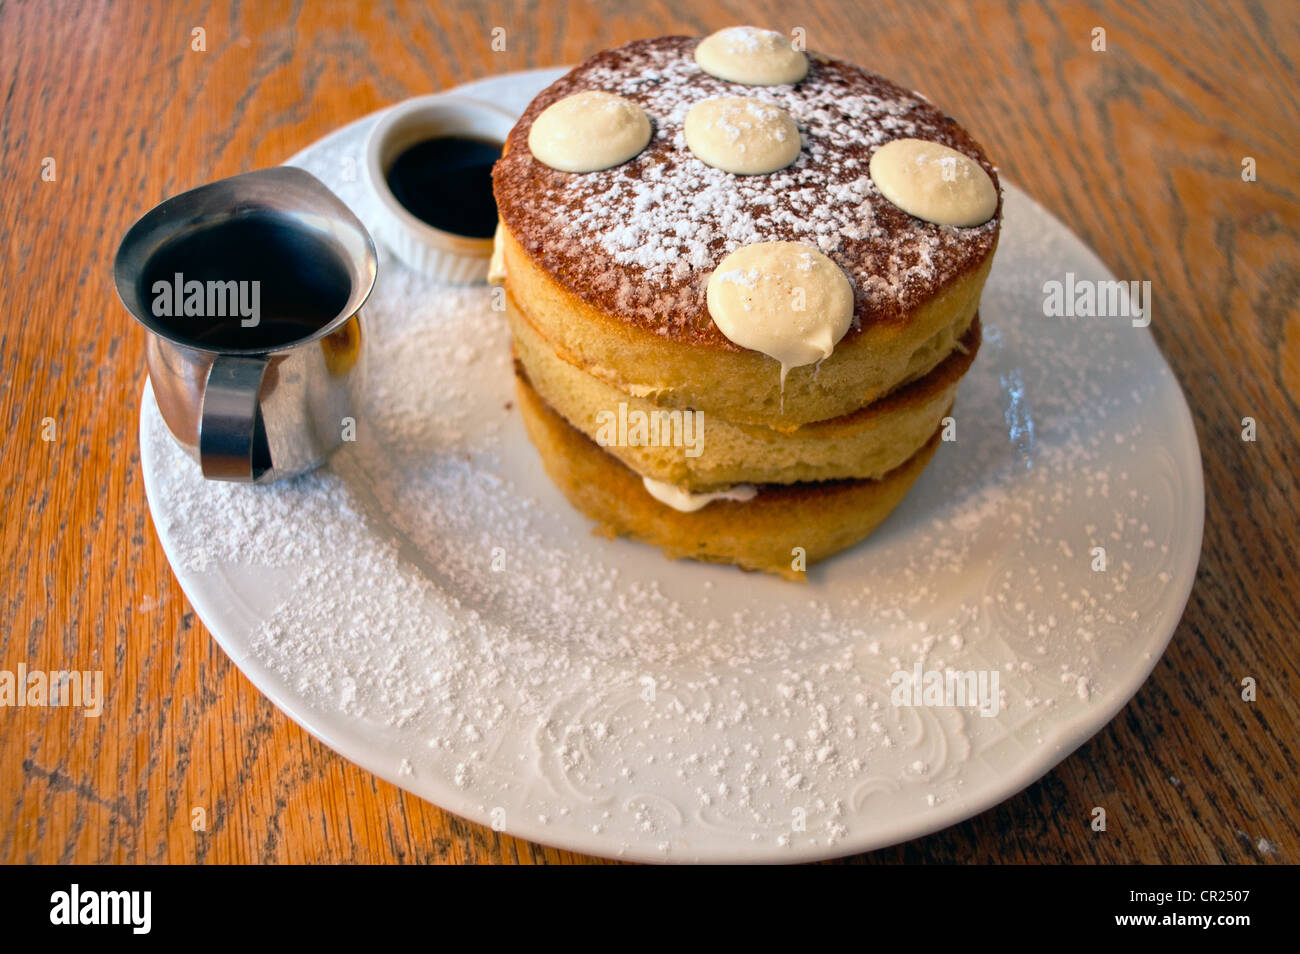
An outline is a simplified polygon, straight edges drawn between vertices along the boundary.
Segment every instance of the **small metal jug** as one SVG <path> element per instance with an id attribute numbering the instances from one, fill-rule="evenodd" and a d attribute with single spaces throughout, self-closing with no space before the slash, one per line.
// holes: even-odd
<path id="1" fill-rule="evenodd" d="M 360 310 L 372 290 L 377 274 L 377 254 L 371 237 L 354 213 L 318 179 L 301 169 L 286 166 L 251 172 L 218 181 L 172 197 L 145 214 L 125 235 L 114 259 L 114 279 L 121 302 L 147 330 L 147 367 L 158 406 L 171 434 L 200 465 L 204 476 L 213 479 L 263 484 L 309 471 L 323 463 L 355 427 L 366 358 Z M 238 327 L 221 342 L 203 340 L 202 329 L 215 327 L 197 320 L 189 324 L 161 318 L 159 301 L 169 302 L 165 288 L 144 288 L 155 258 L 177 242 L 201 240 L 208 230 L 234 223 L 246 228 L 269 228 L 296 249 L 300 281 L 311 282 L 321 266 L 338 279 L 337 313 L 327 314 L 278 340 L 240 339 Z M 239 275 L 229 275 L 231 281 L 207 283 L 236 287 Z M 183 278 L 177 273 L 176 301 L 180 303 Z M 224 307 L 225 289 L 215 299 Z"/>

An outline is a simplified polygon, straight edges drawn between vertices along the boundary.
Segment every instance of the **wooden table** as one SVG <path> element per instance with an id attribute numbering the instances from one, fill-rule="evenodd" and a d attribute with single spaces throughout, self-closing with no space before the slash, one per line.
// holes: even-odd
<path id="1" fill-rule="evenodd" d="M 1121 277 L 1152 280 L 1155 297 L 1153 332 L 1191 400 L 1204 460 L 1208 517 L 1197 585 L 1171 647 L 1135 700 L 1106 728 L 1041 782 L 964 825 L 854 861 L 1151 862 L 1299 862 L 1300 630 L 1300 309 L 1300 7 L 1288 0 L 1247 4 L 979 2 L 957 12 L 950 3 L 681 0 L 635 4 L 529 3 L 262 4 L 6 4 L 0 8 L 5 316 L 0 327 L 0 419 L 3 423 L 0 668 L 104 669 L 108 699 L 98 720 L 68 709 L 0 709 L 0 862 L 551 862 L 592 860 L 500 835 L 417 800 L 346 762 L 290 722 L 249 684 L 194 618 L 155 538 L 142 488 L 137 442 L 143 338 L 111 291 L 110 258 L 128 224 L 163 197 L 216 178 L 275 164 L 339 126 L 399 99 L 503 71 L 567 63 L 638 36 L 707 32 L 738 21 L 806 31 L 808 47 L 853 60 L 928 94 L 975 133 L 1006 174 L 1077 231 Z M 1108 807 L 1108 831 L 1089 829 L 1092 806 Z M 1242 702 L 1239 684 L 1248 675 L 1258 682 L 1258 701 Z M 1257 441 L 1240 439 L 1245 416 L 1257 420 Z M 193 808 L 206 810 L 206 831 L 191 830 Z M 506 28 L 506 50 L 490 48 L 495 26 Z M 1242 181 L 1243 158 L 1255 159 L 1256 181 Z M 1106 51 L 1093 50 L 1095 27 L 1106 29 Z"/>

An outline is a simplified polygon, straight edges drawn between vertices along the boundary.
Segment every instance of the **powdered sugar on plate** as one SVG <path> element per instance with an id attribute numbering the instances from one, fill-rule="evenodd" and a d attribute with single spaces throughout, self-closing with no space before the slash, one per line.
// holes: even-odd
<path id="1" fill-rule="evenodd" d="M 321 472 L 263 489 L 207 482 L 168 437 L 148 392 L 142 419 L 142 461 L 156 526 L 184 588 L 213 634 L 264 693 L 339 751 L 387 779 L 486 825 L 573 849 L 633 858 L 793 860 L 861 850 L 942 827 L 1020 789 L 1107 721 L 1153 666 L 1181 612 L 1199 548 L 1200 471 L 1181 395 L 1145 331 L 1114 323 L 1042 318 L 1040 284 L 1057 273 L 1106 278 L 1098 262 L 1033 203 L 1008 189 L 1004 242 L 983 302 L 984 346 L 954 409 L 955 432 L 899 510 L 866 543 L 812 571 L 806 587 L 721 567 L 669 562 L 641 544 L 595 538 L 545 477 L 514 410 L 507 330 L 488 289 L 438 287 L 382 253 L 380 280 L 366 309 L 369 383 L 357 436 Z M 995 717 L 963 706 L 894 704 L 894 674 L 921 672 L 999 674 Z M 346 160 L 360 156 L 368 121 L 319 142 L 300 159 L 369 222 L 373 213 Z M 1106 570 L 1094 570 L 1094 548 L 1106 549 Z"/>

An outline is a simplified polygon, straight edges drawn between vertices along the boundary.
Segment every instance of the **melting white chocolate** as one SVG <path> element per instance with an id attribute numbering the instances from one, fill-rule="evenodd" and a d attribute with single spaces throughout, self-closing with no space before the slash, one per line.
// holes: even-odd
<path id="1" fill-rule="evenodd" d="M 718 97 L 699 101 L 688 111 L 684 125 L 685 140 L 692 153 L 706 164 L 730 173 L 747 175 L 771 173 L 790 165 L 799 157 L 801 140 L 797 125 L 786 111 L 774 105 L 742 97 Z"/>
<path id="2" fill-rule="evenodd" d="M 646 491 L 656 499 L 668 506 L 680 512 L 688 513 L 697 511 L 717 500 L 747 501 L 753 499 L 757 493 L 757 488 L 749 484 L 736 485 L 725 490 L 703 493 L 694 493 L 672 484 L 647 477 L 642 477 Z"/>
<path id="3" fill-rule="evenodd" d="M 996 211 L 998 199 L 997 189 L 981 165 L 961 152 L 935 142 L 906 138 L 889 142 L 876 151 L 869 162 L 869 174 L 882 195 L 897 207 L 917 218 L 937 224 L 964 227 L 976 226 L 988 221 Z"/>
<path id="4" fill-rule="evenodd" d="M 547 166 L 561 171 L 577 173 L 592 172 L 618 165 L 633 158 L 645 148 L 651 138 L 651 126 L 647 116 L 640 106 L 622 97 L 598 90 L 589 90 L 564 98 L 549 106 L 535 120 L 528 135 L 528 146 L 534 157 Z"/>
<path id="5" fill-rule="evenodd" d="M 843 270 L 817 248 L 797 242 L 764 242 L 743 246 L 723 259 L 709 278 L 706 293 L 707 306 L 714 323 L 725 336 L 737 345 L 768 355 L 780 363 L 782 388 L 790 368 L 811 364 L 828 357 L 852 324 L 854 303 L 852 287 Z"/>
<path id="6" fill-rule="evenodd" d="M 702 41 L 695 49 L 694 60 L 706 73 L 731 82 L 764 86 L 795 83 L 804 78 L 808 69 L 808 59 L 804 53 L 794 49 L 791 41 L 780 33 L 749 26 L 738 26 L 719 30 Z"/>

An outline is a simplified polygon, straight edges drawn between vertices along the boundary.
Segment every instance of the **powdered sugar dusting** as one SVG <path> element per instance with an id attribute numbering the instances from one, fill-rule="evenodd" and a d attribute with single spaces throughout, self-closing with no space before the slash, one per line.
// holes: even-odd
<path id="1" fill-rule="evenodd" d="M 858 322 L 908 311 L 991 250 L 1001 218 L 969 230 L 937 226 L 901 213 L 879 194 L 867 171 L 871 152 L 884 143 L 905 136 L 939 141 L 972 155 L 995 174 L 972 139 L 918 96 L 845 64 L 813 60 L 808 78 L 793 86 L 745 87 L 708 76 L 693 62 L 691 38 L 667 38 L 640 42 L 589 61 L 539 96 L 536 108 L 579 89 L 601 89 L 636 101 L 652 117 L 655 132 L 649 147 L 632 162 L 594 174 L 539 174 L 522 142 L 534 108 L 514 131 L 521 144 L 503 159 L 497 178 L 502 214 L 516 236 L 576 292 L 607 301 L 666 332 L 691 321 L 707 327 L 702 281 L 717 262 L 741 245 L 764 241 L 802 241 L 815 246 L 843 267 L 855 287 Z M 687 113 L 698 101 L 723 95 L 744 97 L 787 111 L 802 132 L 803 151 L 792 166 L 768 175 L 738 176 L 708 166 L 690 153 L 682 128 Z M 525 176 L 543 188 L 514 191 L 509 185 Z"/>
<path id="2" fill-rule="evenodd" d="M 736 26 L 721 29 L 717 34 L 722 40 L 728 53 L 739 54 L 751 54 L 775 49 L 788 42 L 783 35 L 775 31 L 761 29 L 748 26 Z"/>
<path id="3" fill-rule="evenodd" d="M 956 444 L 945 445 L 902 507 L 866 544 L 811 572 L 807 587 L 711 566 L 670 562 L 640 544 L 596 540 L 543 474 L 514 411 L 506 329 L 488 290 L 437 287 L 381 255 L 381 277 L 366 314 L 371 375 L 357 436 L 319 473 L 264 489 L 206 482 L 169 439 L 151 401 L 142 417 L 143 454 L 153 516 L 188 594 L 255 682 L 352 758 L 465 815 L 515 834 L 603 853 L 649 858 L 810 857 L 888 841 L 891 832 L 951 822 L 1035 765 L 1040 772 L 1112 708 L 1152 663 L 1182 602 L 1192 489 L 1165 409 L 1176 390 L 1144 331 L 1043 319 L 1031 292 L 1050 271 L 1105 275 L 1078 246 L 1043 240 L 1058 226 L 1027 204 L 1014 216 L 983 302 L 984 351 L 958 398 Z M 954 707 L 903 708 L 891 703 L 891 674 L 920 662 L 927 670 L 998 670 L 1003 707 L 995 719 Z M 370 223 L 375 213 L 358 184 L 342 178 L 369 131 L 363 124 L 315 149 L 306 164 Z M 1108 549 L 1108 571 L 1090 570 L 1093 546 Z"/>

